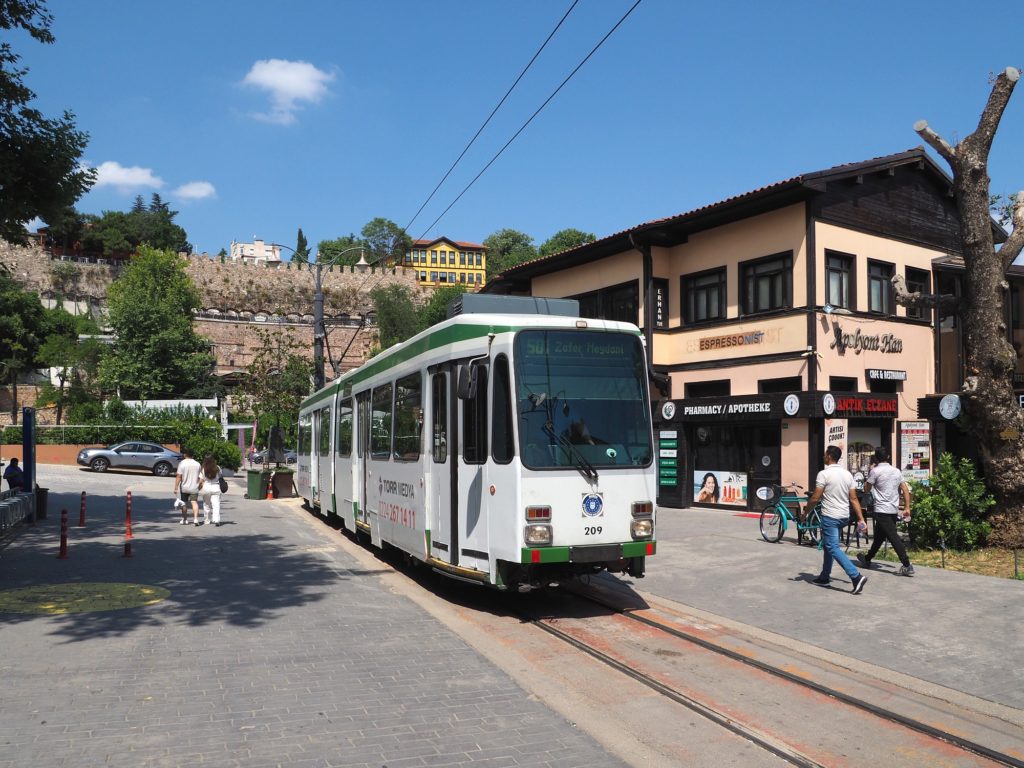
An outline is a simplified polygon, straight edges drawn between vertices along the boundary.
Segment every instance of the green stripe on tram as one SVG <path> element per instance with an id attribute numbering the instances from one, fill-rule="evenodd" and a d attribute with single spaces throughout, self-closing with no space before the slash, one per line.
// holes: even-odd
<path id="1" fill-rule="evenodd" d="M 539 547 L 529 548 L 523 547 L 521 551 L 521 564 L 533 564 L 538 562 L 542 564 L 570 562 L 570 547 Z M 623 543 L 621 557 L 626 558 L 642 557 L 648 555 L 648 546 L 651 547 L 650 555 L 656 554 L 656 542 L 652 540 L 646 540 L 634 542 Z M 532 556 L 534 552 L 539 553 L 539 560 L 535 561 Z"/>

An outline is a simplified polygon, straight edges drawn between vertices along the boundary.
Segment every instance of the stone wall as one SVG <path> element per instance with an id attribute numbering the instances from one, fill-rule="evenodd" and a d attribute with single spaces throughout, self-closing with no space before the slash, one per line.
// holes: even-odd
<path id="1" fill-rule="evenodd" d="M 295 340 L 313 359 L 313 298 L 315 287 L 314 269 L 280 265 L 250 264 L 200 255 L 187 257 L 186 271 L 200 291 L 202 308 L 193 321 L 197 333 L 211 340 L 217 359 L 216 369 L 218 376 L 244 371 L 260 346 L 260 328 Z M 369 349 L 377 343 L 378 334 L 373 324 L 361 322 L 374 307 L 369 293 L 376 287 L 397 283 L 410 289 L 417 304 L 424 302 L 429 292 L 418 285 L 415 270 L 400 268 L 389 270 L 372 268 L 361 271 L 349 267 L 323 269 L 322 280 L 327 336 L 325 354 L 327 377 L 333 377 L 332 360 L 339 373 L 357 366 L 366 360 Z M 70 313 L 101 315 L 106 305 L 108 287 L 124 268 L 119 265 L 54 260 L 39 247 L 19 247 L 0 240 L 0 261 L 23 287 L 38 292 L 49 307 L 61 302 Z"/>

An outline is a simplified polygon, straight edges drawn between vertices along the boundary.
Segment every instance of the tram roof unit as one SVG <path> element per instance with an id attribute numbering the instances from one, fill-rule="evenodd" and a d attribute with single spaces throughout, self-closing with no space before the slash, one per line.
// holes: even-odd
<path id="1" fill-rule="evenodd" d="M 348 387 L 432 350 L 455 343 L 484 337 L 492 333 L 508 333 L 528 328 L 585 328 L 591 330 L 623 332 L 641 336 L 638 326 L 627 322 L 579 318 L 577 300 L 538 299 L 531 297 L 485 296 L 489 299 L 526 299 L 526 302 L 467 302 L 469 308 L 425 330 L 405 341 L 394 345 L 355 369 L 348 371 L 302 402 L 299 410 L 304 410 L 333 395 L 338 388 Z M 546 314 L 541 307 L 553 307 L 558 313 Z M 567 305 L 576 305 L 574 312 L 568 313 L 569 306 L 561 306 L 563 302 Z"/>

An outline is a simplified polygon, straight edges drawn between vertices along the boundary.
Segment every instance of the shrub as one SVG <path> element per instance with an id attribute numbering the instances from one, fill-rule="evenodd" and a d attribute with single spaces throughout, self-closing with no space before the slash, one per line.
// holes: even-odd
<path id="1" fill-rule="evenodd" d="M 927 487 L 915 481 L 911 483 L 913 501 L 911 519 L 908 526 L 911 539 L 915 546 L 928 548 L 941 547 L 964 551 L 973 549 L 984 544 L 990 528 L 987 518 L 995 500 L 978 476 L 973 463 L 964 457 L 958 461 L 948 452 L 939 458 L 937 471 Z"/>
<path id="2" fill-rule="evenodd" d="M 219 438 L 219 436 L 199 435 L 188 439 L 184 445 L 192 449 L 197 460 L 201 462 L 208 455 L 212 455 L 217 463 L 221 468 L 237 471 L 241 465 L 241 453 L 237 445 Z"/>

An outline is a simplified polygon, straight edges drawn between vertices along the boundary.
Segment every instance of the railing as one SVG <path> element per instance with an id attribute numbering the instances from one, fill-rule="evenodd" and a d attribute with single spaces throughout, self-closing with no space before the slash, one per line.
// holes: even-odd
<path id="1" fill-rule="evenodd" d="M 0 493 L 0 541 L 12 534 L 17 527 L 27 521 L 33 520 L 35 515 L 36 496 L 34 492 L 17 492 L 9 490 Z"/>

